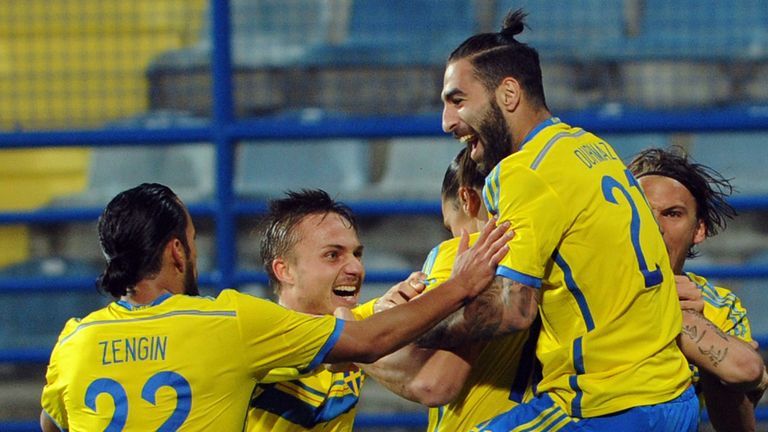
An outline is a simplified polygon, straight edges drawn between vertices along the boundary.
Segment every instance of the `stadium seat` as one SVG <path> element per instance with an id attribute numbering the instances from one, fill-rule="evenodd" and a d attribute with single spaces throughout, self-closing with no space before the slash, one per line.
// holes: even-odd
<path id="1" fill-rule="evenodd" d="M 236 149 L 234 187 L 236 195 L 251 198 L 279 197 L 284 191 L 305 188 L 322 188 L 332 196 L 341 199 L 348 199 L 362 192 L 369 184 L 369 145 L 365 141 L 354 139 L 344 139 L 323 142 L 310 140 L 304 141 L 243 142 Z"/>
<path id="2" fill-rule="evenodd" d="M 410 138 L 394 139 L 389 142 L 386 158 L 383 162 L 384 170 L 381 180 L 371 190 L 372 196 L 393 199 L 414 199 L 435 200 L 439 199 L 444 175 L 449 164 L 455 157 L 463 146 L 453 138 Z"/>
<path id="3" fill-rule="evenodd" d="M 742 60 L 756 60 L 768 58 L 768 8 L 763 0 L 742 0 L 736 4 L 714 0 L 682 0 L 671 2 L 664 0 L 645 0 L 641 6 L 638 35 L 625 42 L 620 54 L 626 58 L 639 58 L 669 60 L 723 61 Z"/>
<path id="4" fill-rule="evenodd" d="M 597 0 L 575 0 L 566 2 L 555 0 L 499 0 L 497 4 L 495 32 L 501 28 L 503 19 L 509 10 L 522 8 L 528 15 L 526 22 L 529 27 L 520 35 L 519 40 L 530 44 L 538 50 L 542 59 L 548 61 L 590 61 L 595 55 L 595 51 L 622 39 L 626 33 L 624 15 L 626 2 Z"/>
<path id="5" fill-rule="evenodd" d="M 625 163 L 629 163 L 636 154 L 645 149 L 650 148 L 668 148 L 670 144 L 669 137 L 663 134 L 634 134 L 630 135 L 626 134 L 599 134 L 600 137 L 610 144 Z"/>
<path id="6" fill-rule="evenodd" d="M 733 178 L 732 182 L 738 194 L 745 195 L 768 194 L 768 179 L 765 175 L 765 168 L 768 157 L 768 133 L 708 133 L 695 135 L 690 151 L 692 156 L 698 161 L 714 168 L 727 178 Z"/>
<path id="7" fill-rule="evenodd" d="M 233 32 L 231 36 L 235 109 L 239 115 L 254 115 L 274 112 L 285 107 L 287 103 L 286 93 L 296 87 L 291 75 L 285 74 L 285 69 L 293 67 L 304 60 L 308 46 L 324 43 L 329 34 L 333 17 L 329 2 L 310 0 L 232 0 L 231 5 Z M 147 71 L 150 84 L 150 104 L 153 109 L 184 109 L 199 115 L 209 115 L 211 111 L 211 55 L 210 20 L 207 20 L 196 44 L 187 48 L 167 51 L 153 59 Z M 301 76 L 294 80 L 301 84 Z"/>
<path id="8" fill-rule="evenodd" d="M 98 307 L 102 306 L 108 299 L 97 294 L 95 284 L 92 289 L 75 292 L 42 292 L 2 293 L 2 301 L 0 301 L 0 349 L 47 348 L 52 346 L 67 319 L 71 317 L 81 317 Z M 102 269 L 87 262 L 77 260 L 54 257 L 33 259 L 20 264 L 5 267 L 0 271 L 0 277 L 18 279 L 45 277 L 55 278 L 63 276 L 76 277 L 96 277 Z"/>
<path id="9" fill-rule="evenodd" d="M 173 189 L 183 201 L 191 203 L 211 198 L 214 187 L 214 164 L 215 158 L 213 146 L 202 144 L 182 144 L 170 146 L 130 146 L 98 147 L 94 148 L 89 169 L 88 184 L 85 191 L 56 200 L 54 204 L 58 206 L 103 206 L 119 192 L 144 182 L 157 182 L 167 185 Z M 205 126 L 208 120 L 188 116 L 185 114 L 173 112 L 151 112 L 107 124 L 106 129 L 136 128 L 159 129 L 178 127 Z"/>
<path id="10" fill-rule="evenodd" d="M 303 99 L 290 104 L 294 106 L 307 103 L 322 109 L 362 115 L 386 115 L 429 112 L 439 109 L 439 96 L 445 59 L 456 46 L 476 30 L 474 1 L 458 0 L 399 0 L 383 2 L 378 0 L 353 0 L 344 29 L 326 43 L 312 47 L 301 64 L 311 72 L 312 91 L 296 95 Z"/>

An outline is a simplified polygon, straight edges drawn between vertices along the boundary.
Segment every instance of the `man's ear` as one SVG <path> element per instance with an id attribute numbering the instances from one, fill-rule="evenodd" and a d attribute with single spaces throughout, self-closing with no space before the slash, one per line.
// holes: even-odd
<path id="1" fill-rule="evenodd" d="M 174 239 L 170 240 L 167 246 L 167 250 L 170 250 L 170 254 L 171 262 L 173 266 L 178 272 L 183 273 L 185 270 L 187 262 L 186 251 L 181 241 L 177 238 L 172 238 Z"/>
<path id="2" fill-rule="evenodd" d="M 473 218 L 477 217 L 479 211 L 481 206 L 480 198 L 476 191 L 472 188 L 464 186 L 459 187 L 459 196 L 463 212 L 469 216 Z"/>
<path id="3" fill-rule="evenodd" d="M 706 225 L 703 220 L 699 219 L 697 222 L 696 231 L 695 229 L 693 240 L 693 244 L 696 245 L 702 242 L 706 239 L 707 232 Z"/>
<path id="4" fill-rule="evenodd" d="M 285 259 L 281 258 L 277 258 L 272 261 L 271 267 L 274 274 L 280 284 L 294 284 L 294 278 L 291 270 L 290 265 Z"/>
<path id="5" fill-rule="evenodd" d="M 520 102 L 521 94 L 521 87 L 519 82 L 515 78 L 509 77 L 505 77 L 502 81 L 496 91 L 497 104 L 501 107 L 502 111 L 512 112 L 516 110 Z"/>

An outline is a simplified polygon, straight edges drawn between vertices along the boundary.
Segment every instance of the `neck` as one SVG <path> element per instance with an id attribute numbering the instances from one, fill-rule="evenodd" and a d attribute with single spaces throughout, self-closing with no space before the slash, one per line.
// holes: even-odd
<path id="1" fill-rule="evenodd" d="M 511 125 L 519 125 L 519 127 L 511 131 L 512 139 L 512 151 L 513 153 L 519 150 L 528 134 L 540 124 L 553 116 L 547 109 L 539 109 L 541 110 L 530 111 L 521 115 L 519 121 L 507 122 Z"/>
<path id="2" fill-rule="evenodd" d="M 149 304 L 156 300 L 157 298 L 166 293 L 175 294 L 177 290 L 172 290 L 162 286 L 154 281 L 147 281 L 145 280 L 140 282 L 132 289 L 128 291 L 126 295 L 122 296 L 120 300 L 127 302 L 133 305 L 142 305 Z M 184 292 L 182 290 L 177 292 Z"/>

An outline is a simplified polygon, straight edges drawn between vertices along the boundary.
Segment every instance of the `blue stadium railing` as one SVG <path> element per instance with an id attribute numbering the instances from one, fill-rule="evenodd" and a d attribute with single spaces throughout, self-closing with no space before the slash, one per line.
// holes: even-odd
<path id="1" fill-rule="evenodd" d="M 207 126 L 176 128 L 164 130 L 126 129 L 0 133 L 0 149 L 44 147 L 138 145 L 172 145 L 176 143 L 213 143 L 216 149 L 216 191 L 210 202 L 189 205 L 192 215 L 213 218 L 215 225 L 217 266 L 214 271 L 201 275 L 201 284 L 221 289 L 253 282 L 266 282 L 265 274 L 257 272 L 238 271 L 236 263 L 235 240 L 235 222 L 239 216 L 262 213 L 265 209 L 264 202 L 245 202 L 237 200 L 233 188 L 234 144 L 239 140 L 308 138 L 313 139 L 347 137 L 380 138 L 406 136 L 442 136 L 439 114 L 377 118 L 329 117 L 313 123 L 288 117 L 251 119 L 237 119 L 234 114 L 230 41 L 230 21 L 229 6 L 227 0 L 211 0 L 211 9 L 213 108 L 212 118 Z M 735 106 L 708 110 L 680 110 L 673 112 L 659 112 L 629 108 L 607 112 L 597 109 L 561 114 L 561 119 L 599 133 L 702 132 L 727 131 L 768 131 L 768 107 Z M 43 208 L 28 212 L 0 212 L 0 225 L 23 223 L 46 224 L 69 221 L 94 221 L 100 213 L 100 208 Z M 69 291 L 93 289 L 93 277 L 21 279 L 0 278 L 0 294 L 39 291 Z M 349 203 L 357 215 L 405 214 L 440 214 L 440 204 L 435 201 L 361 201 Z M 359 416 L 357 425 L 361 427 L 421 427 L 427 424 L 424 414 L 398 413 Z M 703 266 L 690 269 L 713 278 L 768 278 L 768 265 L 739 265 L 735 266 Z M 0 350 L 0 363 L 46 363 L 50 352 L 50 346 L 33 349 Z M 739 210 L 768 210 L 768 196 L 734 197 L 731 202 Z M 371 282 L 394 282 L 403 279 L 409 272 L 396 270 L 367 273 L 367 280 Z M 38 431 L 37 421 L 0 422 L 0 431 Z M 768 335 L 754 335 L 761 346 L 768 346 Z M 757 419 L 768 420 L 768 411 L 760 408 Z"/>

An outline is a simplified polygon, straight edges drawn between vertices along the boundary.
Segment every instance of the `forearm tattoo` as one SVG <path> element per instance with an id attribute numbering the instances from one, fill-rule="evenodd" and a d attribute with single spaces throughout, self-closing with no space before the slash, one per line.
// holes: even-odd
<path id="1" fill-rule="evenodd" d="M 527 318 L 530 313 L 528 305 L 533 294 L 527 287 L 503 277 L 497 277 L 492 281 L 491 286 L 462 308 L 444 320 L 424 335 L 416 342 L 418 346 L 425 348 L 442 348 L 446 349 L 458 347 L 470 341 L 481 340 L 486 340 L 498 335 L 509 333 L 517 329 L 505 320 L 505 314 L 515 314 Z"/>
<path id="2" fill-rule="evenodd" d="M 709 331 L 713 333 L 726 343 L 728 342 L 728 338 L 726 334 L 711 322 L 704 317 L 701 313 L 692 311 L 687 311 L 684 313 L 689 313 L 694 315 L 698 318 L 695 323 L 683 324 L 682 333 L 684 337 L 687 337 L 695 343 L 699 352 L 707 357 L 715 368 L 725 360 L 728 354 L 728 348 L 725 344 L 719 345 L 712 343 L 701 342 Z"/>

